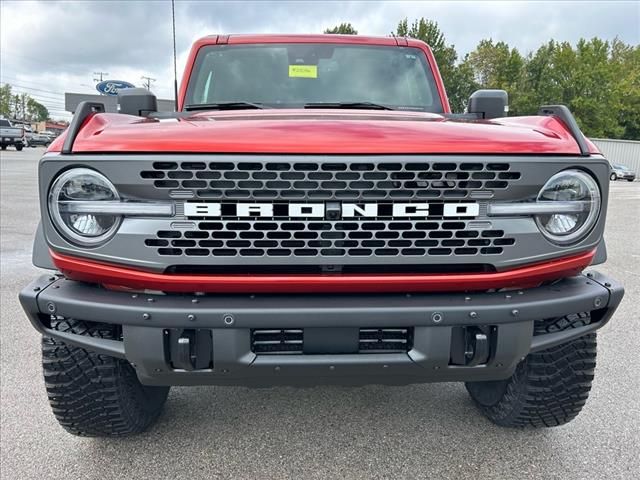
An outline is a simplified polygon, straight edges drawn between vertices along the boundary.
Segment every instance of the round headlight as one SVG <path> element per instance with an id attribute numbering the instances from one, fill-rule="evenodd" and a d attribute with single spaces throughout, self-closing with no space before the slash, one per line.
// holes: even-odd
<path id="1" fill-rule="evenodd" d="M 596 182 L 591 176 L 579 170 L 565 170 L 551 177 L 538 194 L 537 202 L 573 202 L 576 207 L 576 212 L 547 214 L 536 216 L 536 222 L 543 235 L 553 242 L 563 245 L 575 243 L 584 238 L 589 233 L 596 223 L 599 215 L 601 202 L 600 191 Z"/>
<path id="2" fill-rule="evenodd" d="M 119 195 L 112 183 L 103 175 L 95 171 L 84 168 L 75 168 L 65 172 L 56 179 L 50 190 L 48 200 L 49 213 L 54 224 L 63 236 L 74 243 L 87 246 L 93 246 L 105 242 L 117 231 L 122 219 L 120 215 L 87 213 L 82 212 L 82 202 L 119 201 Z"/>

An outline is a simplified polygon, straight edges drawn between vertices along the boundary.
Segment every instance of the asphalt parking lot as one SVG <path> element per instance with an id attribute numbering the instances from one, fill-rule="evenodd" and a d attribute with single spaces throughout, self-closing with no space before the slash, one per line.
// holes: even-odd
<path id="1" fill-rule="evenodd" d="M 618 479 L 635 477 L 640 467 L 640 347 L 637 303 L 640 298 L 640 182 L 613 182 L 606 235 L 610 261 L 599 269 L 621 280 L 628 292 L 615 318 L 600 332 L 596 380 L 588 403 L 580 416 L 570 424 L 554 429 L 516 431 L 496 427 L 476 412 L 462 384 L 432 384 L 402 387 L 249 389 L 225 387 L 173 388 L 160 421 L 147 434 L 127 439 L 87 439 L 72 437 L 58 426 L 47 403 L 40 366 L 39 335 L 31 328 L 17 301 L 17 292 L 39 272 L 30 262 L 32 236 L 38 222 L 36 169 L 43 148 L 1 152 L 1 317 L 0 321 L 1 381 L 0 475 L 3 479 L 82 478 L 303 478 L 307 479 L 346 478 L 506 478 Z"/>

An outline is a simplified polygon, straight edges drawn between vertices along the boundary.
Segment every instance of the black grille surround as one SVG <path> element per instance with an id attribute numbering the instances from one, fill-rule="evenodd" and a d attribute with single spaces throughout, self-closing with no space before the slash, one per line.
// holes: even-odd
<path id="1" fill-rule="evenodd" d="M 49 248 L 62 253 L 159 273 L 173 271 L 206 273 L 206 267 L 225 274 L 225 268 L 242 273 L 304 269 L 309 272 L 365 271 L 375 273 L 391 271 L 424 272 L 464 271 L 472 265 L 482 265 L 485 271 L 500 271 L 580 253 L 596 246 L 602 237 L 605 214 L 584 241 L 570 246 L 555 245 L 544 238 L 532 216 L 490 217 L 485 207 L 495 203 L 532 201 L 550 176 L 569 168 L 582 168 L 599 181 L 604 205 L 608 198 L 608 164 L 601 156 L 539 155 L 384 154 L 373 155 L 303 154 L 140 153 L 48 155 L 41 161 L 39 179 L 42 212 L 48 211 L 46 201 L 51 180 L 68 168 L 82 166 L 96 170 L 109 178 L 125 201 L 174 203 L 176 214 L 163 217 L 126 216 L 117 234 L 106 243 L 91 249 L 80 249 L 59 234 L 47 215 L 43 215 L 43 228 Z M 185 183 L 180 179 L 177 187 L 159 188 L 153 184 L 158 180 L 167 180 L 169 172 L 187 171 L 193 181 L 206 174 L 212 164 L 235 165 L 231 170 L 213 170 L 221 175 L 236 171 L 254 178 L 257 173 L 280 176 L 284 174 L 339 174 L 350 188 L 299 191 L 289 194 L 281 190 L 285 198 L 247 198 L 235 192 L 228 198 L 199 197 L 200 190 L 210 190 Z M 326 205 L 327 213 L 334 204 L 378 204 L 382 215 L 384 204 L 421 203 L 450 205 L 457 203 L 478 204 L 480 213 L 474 217 L 438 217 L 435 207 L 428 218 L 371 217 L 307 218 L 284 217 L 276 205 L 309 203 Z M 359 180 L 344 180 L 342 174 L 360 174 L 385 174 L 387 181 L 400 182 L 400 187 L 382 193 L 352 185 Z M 277 217 L 248 218 L 232 217 L 233 204 L 272 203 Z M 209 202 L 222 204 L 223 215 L 205 218 L 186 216 L 182 207 L 191 202 Z M 433 172 L 456 184 L 410 184 L 418 177 Z M 494 185 L 477 178 L 486 173 L 495 179 L 508 182 L 507 188 L 487 188 Z M 479 188 L 452 177 L 455 172 L 468 174 L 470 181 L 486 182 Z M 403 223 L 426 224 L 436 221 L 438 228 L 404 228 Z M 334 198 L 348 190 L 362 198 Z M 465 229 L 450 228 L 444 222 L 464 222 Z M 484 231 L 504 233 L 497 238 L 482 237 Z M 241 179 L 234 179 L 238 186 L 229 190 L 247 190 Z M 520 175 L 517 179 L 497 179 L 507 173 Z M 459 236 L 474 234 L 462 246 Z M 427 190 L 438 190 L 440 197 L 432 198 Z M 414 180 L 396 178 L 407 173 L 414 176 Z M 141 172 L 156 172 L 143 175 L 165 178 L 141 178 Z M 385 227 L 391 222 L 400 222 L 399 227 Z M 386 224 L 382 231 L 374 224 L 379 222 Z M 250 194 L 268 187 L 262 188 L 248 189 Z M 217 230 L 215 223 L 222 223 L 224 228 Z M 441 169 L 448 164 L 453 166 L 452 170 Z M 294 192 L 293 180 L 287 180 Z"/>
<path id="2" fill-rule="evenodd" d="M 224 161 L 206 162 L 194 161 L 172 162 L 153 162 L 153 169 L 140 171 L 140 179 L 152 183 L 154 187 L 179 196 L 184 191 L 192 192 L 193 198 L 207 199 L 256 200 L 320 200 L 445 199 L 485 198 L 493 196 L 495 190 L 503 190 L 521 178 L 521 173 L 508 163 L 496 161 L 478 162 L 451 162 L 445 161 L 432 163 L 423 161 L 353 162 L 298 162 L 294 161 L 252 162 L 230 162 Z"/>

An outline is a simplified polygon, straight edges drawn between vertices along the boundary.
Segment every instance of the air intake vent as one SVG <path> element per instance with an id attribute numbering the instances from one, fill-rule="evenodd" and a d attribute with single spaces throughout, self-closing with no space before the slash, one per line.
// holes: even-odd
<path id="1" fill-rule="evenodd" d="M 406 352 L 410 350 L 412 346 L 412 337 L 413 329 L 409 328 L 360 328 L 359 347 L 360 353 L 372 353 L 381 352 L 385 353 L 400 352 Z"/>
<path id="2" fill-rule="evenodd" d="M 301 354 L 303 347 L 303 329 L 256 329 L 252 330 L 251 343 L 251 350 L 257 354 Z"/>
<path id="3" fill-rule="evenodd" d="M 361 354 L 376 353 L 392 353 L 407 352 L 412 348 L 413 338 L 413 328 L 360 328 L 357 351 Z M 304 354 L 304 329 L 253 329 L 251 333 L 251 350 L 257 354 Z M 355 353 L 355 337 L 353 353 Z"/>

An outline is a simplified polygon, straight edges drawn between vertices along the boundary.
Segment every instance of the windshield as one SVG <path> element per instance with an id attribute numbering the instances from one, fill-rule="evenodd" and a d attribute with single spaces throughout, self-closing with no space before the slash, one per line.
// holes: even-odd
<path id="1" fill-rule="evenodd" d="M 233 102 L 249 103 L 267 108 L 302 108 L 311 104 L 353 104 L 351 108 L 358 108 L 367 103 L 397 109 L 442 113 L 443 109 L 431 70 L 422 51 L 417 48 L 334 44 L 270 44 L 266 45 L 220 45 L 203 47 L 198 53 L 188 87 L 185 102 L 186 107 L 207 104 L 221 104 Z"/>

